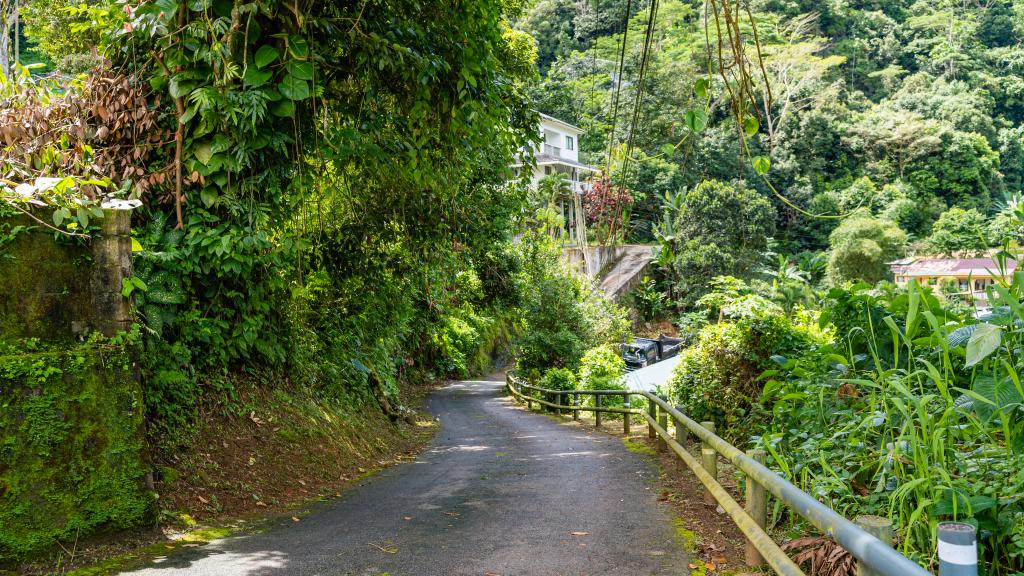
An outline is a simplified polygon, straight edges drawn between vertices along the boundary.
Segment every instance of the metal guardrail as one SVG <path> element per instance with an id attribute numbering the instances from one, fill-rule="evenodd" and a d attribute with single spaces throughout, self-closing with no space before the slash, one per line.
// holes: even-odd
<path id="1" fill-rule="evenodd" d="M 765 489 L 858 559 L 859 573 L 883 576 L 930 576 L 930 572 L 901 554 L 877 537 L 818 501 L 759 462 L 763 454 L 755 450 L 748 456 L 715 434 L 713 422 L 697 423 L 669 404 L 666 399 L 645 391 L 617 390 L 552 390 L 529 385 L 509 373 L 506 387 L 516 397 L 526 401 L 531 409 L 533 401 L 560 411 L 571 411 L 575 420 L 581 410 L 595 413 L 595 425 L 601 426 L 601 413 L 624 414 L 623 427 L 627 435 L 630 431 L 630 415 L 640 415 L 647 421 L 649 437 L 661 439 L 661 447 L 672 450 L 695 474 L 708 491 L 707 496 L 724 509 L 748 540 L 747 564 L 757 564 L 761 558 L 778 574 L 785 576 L 804 576 L 800 569 L 764 530 L 766 502 Z M 719 454 L 747 476 L 747 509 L 738 504 L 717 480 L 717 458 Z M 701 440 L 701 461 L 691 454 L 683 445 L 688 433 Z M 601 401 L 604 396 L 620 396 L 624 398 L 624 408 L 604 407 Z M 648 402 L 648 411 L 631 408 L 630 397 L 644 397 Z M 535 391 L 556 398 L 557 402 L 524 394 L 522 390 Z M 582 396 L 594 396 L 593 406 L 585 406 L 579 401 Z M 674 421 L 675 438 L 669 433 L 668 418 Z M 562 404 L 567 397 L 573 404 Z"/>

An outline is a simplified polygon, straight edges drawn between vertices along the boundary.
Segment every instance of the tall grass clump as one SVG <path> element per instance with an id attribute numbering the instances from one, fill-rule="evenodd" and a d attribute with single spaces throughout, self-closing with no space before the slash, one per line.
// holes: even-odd
<path id="1" fill-rule="evenodd" d="M 828 344 L 810 347 L 788 357 L 776 356 L 777 368 L 767 371 L 759 404 L 765 415 L 761 437 L 754 439 L 768 450 L 775 467 L 793 482 L 844 515 L 875 514 L 891 518 L 897 530 L 899 550 L 925 566 L 937 566 L 935 536 L 938 522 L 953 519 L 978 527 L 980 555 L 990 575 L 1010 575 L 1024 571 L 1024 391 L 1020 379 L 1024 321 L 1024 276 L 1017 274 L 1009 281 L 988 288 L 991 312 L 978 316 L 957 303 L 937 298 L 930 289 L 911 282 L 905 291 L 884 284 L 877 288 L 862 285 L 829 291 L 820 321 L 834 326 L 837 336 Z M 788 519 L 777 509 L 776 521 Z"/>

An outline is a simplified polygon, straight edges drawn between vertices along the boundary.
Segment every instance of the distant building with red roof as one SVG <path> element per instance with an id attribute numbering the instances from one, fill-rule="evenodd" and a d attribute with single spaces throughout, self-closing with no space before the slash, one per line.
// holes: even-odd
<path id="1" fill-rule="evenodd" d="M 974 301 L 978 308 L 988 308 L 986 288 L 1000 280 L 1007 280 L 1016 272 L 1017 261 L 1011 258 L 1006 260 L 1002 267 L 999 262 L 990 257 L 978 258 L 948 258 L 912 257 L 889 263 L 897 285 L 903 287 L 912 279 L 917 280 L 919 284 L 933 286 L 947 281 L 956 282 L 956 294 L 967 296 Z"/>

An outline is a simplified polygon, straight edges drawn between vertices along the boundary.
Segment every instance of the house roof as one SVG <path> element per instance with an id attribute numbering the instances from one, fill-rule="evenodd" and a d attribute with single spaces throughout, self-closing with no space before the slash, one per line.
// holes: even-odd
<path id="1" fill-rule="evenodd" d="M 948 276 L 965 277 L 969 276 L 982 277 L 988 277 L 1000 274 L 999 265 L 990 258 L 922 258 L 918 259 L 905 259 L 890 263 L 891 268 L 894 272 L 904 276 L 917 277 L 937 277 Z M 1018 264 L 1014 259 L 1007 259 L 1005 273 L 1012 274 L 1015 270 Z"/>
<path id="2" fill-rule="evenodd" d="M 575 125 L 543 113 L 539 113 L 541 118 L 550 122 L 557 124 L 575 131 L 578 133 L 583 133 L 582 129 Z"/>

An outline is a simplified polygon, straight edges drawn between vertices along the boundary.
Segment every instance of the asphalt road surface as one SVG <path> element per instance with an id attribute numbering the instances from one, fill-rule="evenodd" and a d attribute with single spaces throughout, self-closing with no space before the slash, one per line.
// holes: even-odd
<path id="1" fill-rule="evenodd" d="M 503 395 L 501 381 L 466 381 L 450 384 L 427 399 L 429 410 L 440 418 L 442 428 L 427 451 L 417 461 L 391 467 L 335 500 L 322 504 L 298 523 L 287 522 L 261 533 L 231 537 L 201 547 L 182 550 L 132 573 L 145 576 L 216 575 L 446 576 L 450 575 L 531 576 L 637 576 L 688 573 L 686 556 L 652 484 L 656 474 L 648 457 L 625 450 L 622 440 L 525 411 Z"/>

